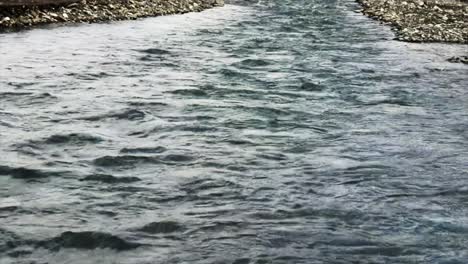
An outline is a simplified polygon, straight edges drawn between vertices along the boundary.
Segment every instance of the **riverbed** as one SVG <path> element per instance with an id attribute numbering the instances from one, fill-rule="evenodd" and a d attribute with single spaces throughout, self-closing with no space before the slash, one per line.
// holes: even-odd
<path id="1" fill-rule="evenodd" d="M 465 263 L 468 258 L 468 199 L 468 66 L 446 62 L 448 57 L 467 54 L 467 45 L 398 43 L 389 28 L 356 12 L 358 5 L 350 0 L 337 1 L 323 0 L 295 1 L 266 0 L 228 2 L 225 6 L 198 13 L 101 24 L 44 27 L 0 36 L 0 263 L 235 263 Z"/>

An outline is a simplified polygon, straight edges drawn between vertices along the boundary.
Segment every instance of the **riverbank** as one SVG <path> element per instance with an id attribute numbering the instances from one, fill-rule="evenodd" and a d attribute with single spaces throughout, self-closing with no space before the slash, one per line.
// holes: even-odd
<path id="1" fill-rule="evenodd" d="M 357 0 L 363 7 L 363 13 L 373 18 L 389 23 L 394 26 L 398 40 L 413 42 L 443 42 L 468 44 L 468 1 L 464 0 L 386 0 Z"/>
<path id="2" fill-rule="evenodd" d="M 0 31 L 8 31 L 33 27 L 33 26 L 56 23 L 84 23 L 129 20 L 145 17 L 175 14 L 179 14 L 191 12 L 199 12 L 212 7 L 221 6 L 225 3 L 223 0 L 87 0 L 63 6 L 0 7 Z"/>

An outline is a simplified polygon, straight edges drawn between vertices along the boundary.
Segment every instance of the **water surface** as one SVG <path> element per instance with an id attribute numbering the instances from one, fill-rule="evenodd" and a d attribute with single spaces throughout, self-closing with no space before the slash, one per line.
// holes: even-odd
<path id="1" fill-rule="evenodd" d="M 409 44 L 396 42 L 388 28 L 355 12 L 358 7 L 353 1 L 310 0 L 306 1 L 263 0 L 259 2 L 239 1 L 201 13 L 114 23 L 43 28 L 0 36 L 0 263 L 233 263 L 466 263 L 468 238 L 468 70 L 467 66 L 445 62 L 448 57 L 467 53 L 466 46 Z"/>

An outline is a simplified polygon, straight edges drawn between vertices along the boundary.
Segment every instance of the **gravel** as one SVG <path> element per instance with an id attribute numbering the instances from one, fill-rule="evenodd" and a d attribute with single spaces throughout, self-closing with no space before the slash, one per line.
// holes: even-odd
<path id="1" fill-rule="evenodd" d="M 33 6 L 11 7 L 0 7 L 0 31 L 10 31 L 28 28 L 39 25 L 55 23 L 84 23 L 101 22 L 123 20 L 130 20 L 145 17 L 203 11 L 203 10 L 224 4 L 223 0 L 87 0 L 62 6 Z"/>
<path id="2" fill-rule="evenodd" d="M 463 1 L 447 0 L 443 1 L 429 0 L 356 0 L 363 5 L 363 13 L 379 20 L 390 23 L 396 29 L 397 39 L 412 42 L 444 42 L 468 44 L 468 1 Z"/>
<path id="3" fill-rule="evenodd" d="M 468 0 L 357 0 L 363 7 L 362 12 L 371 17 L 390 24 L 395 30 L 397 40 L 412 42 L 439 42 L 468 44 Z M 455 63 L 461 63 L 468 64 L 468 56 L 463 56 L 449 58 L 448 61 Z"/>

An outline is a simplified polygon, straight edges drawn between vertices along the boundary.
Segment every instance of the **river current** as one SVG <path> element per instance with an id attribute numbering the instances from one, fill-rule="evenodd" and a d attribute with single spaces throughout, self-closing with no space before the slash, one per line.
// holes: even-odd
<path id="1" fill-rule="evenodd" d="M 466 54 L 467 46 L 435 44 L 411 44 L 394 41 L 391 29 L 354 11 L 359 7 L 351 0 L 263 0 L 259 2 L 230 2 L 226 6 L 199 13 L 102 24 L 50 27 L 0 35 L 0 264 L 90 263 L 198 263 L 203 264 L 332 263 L 468 263 L 468 66 L 446 62 L 447 57 Z"/>

